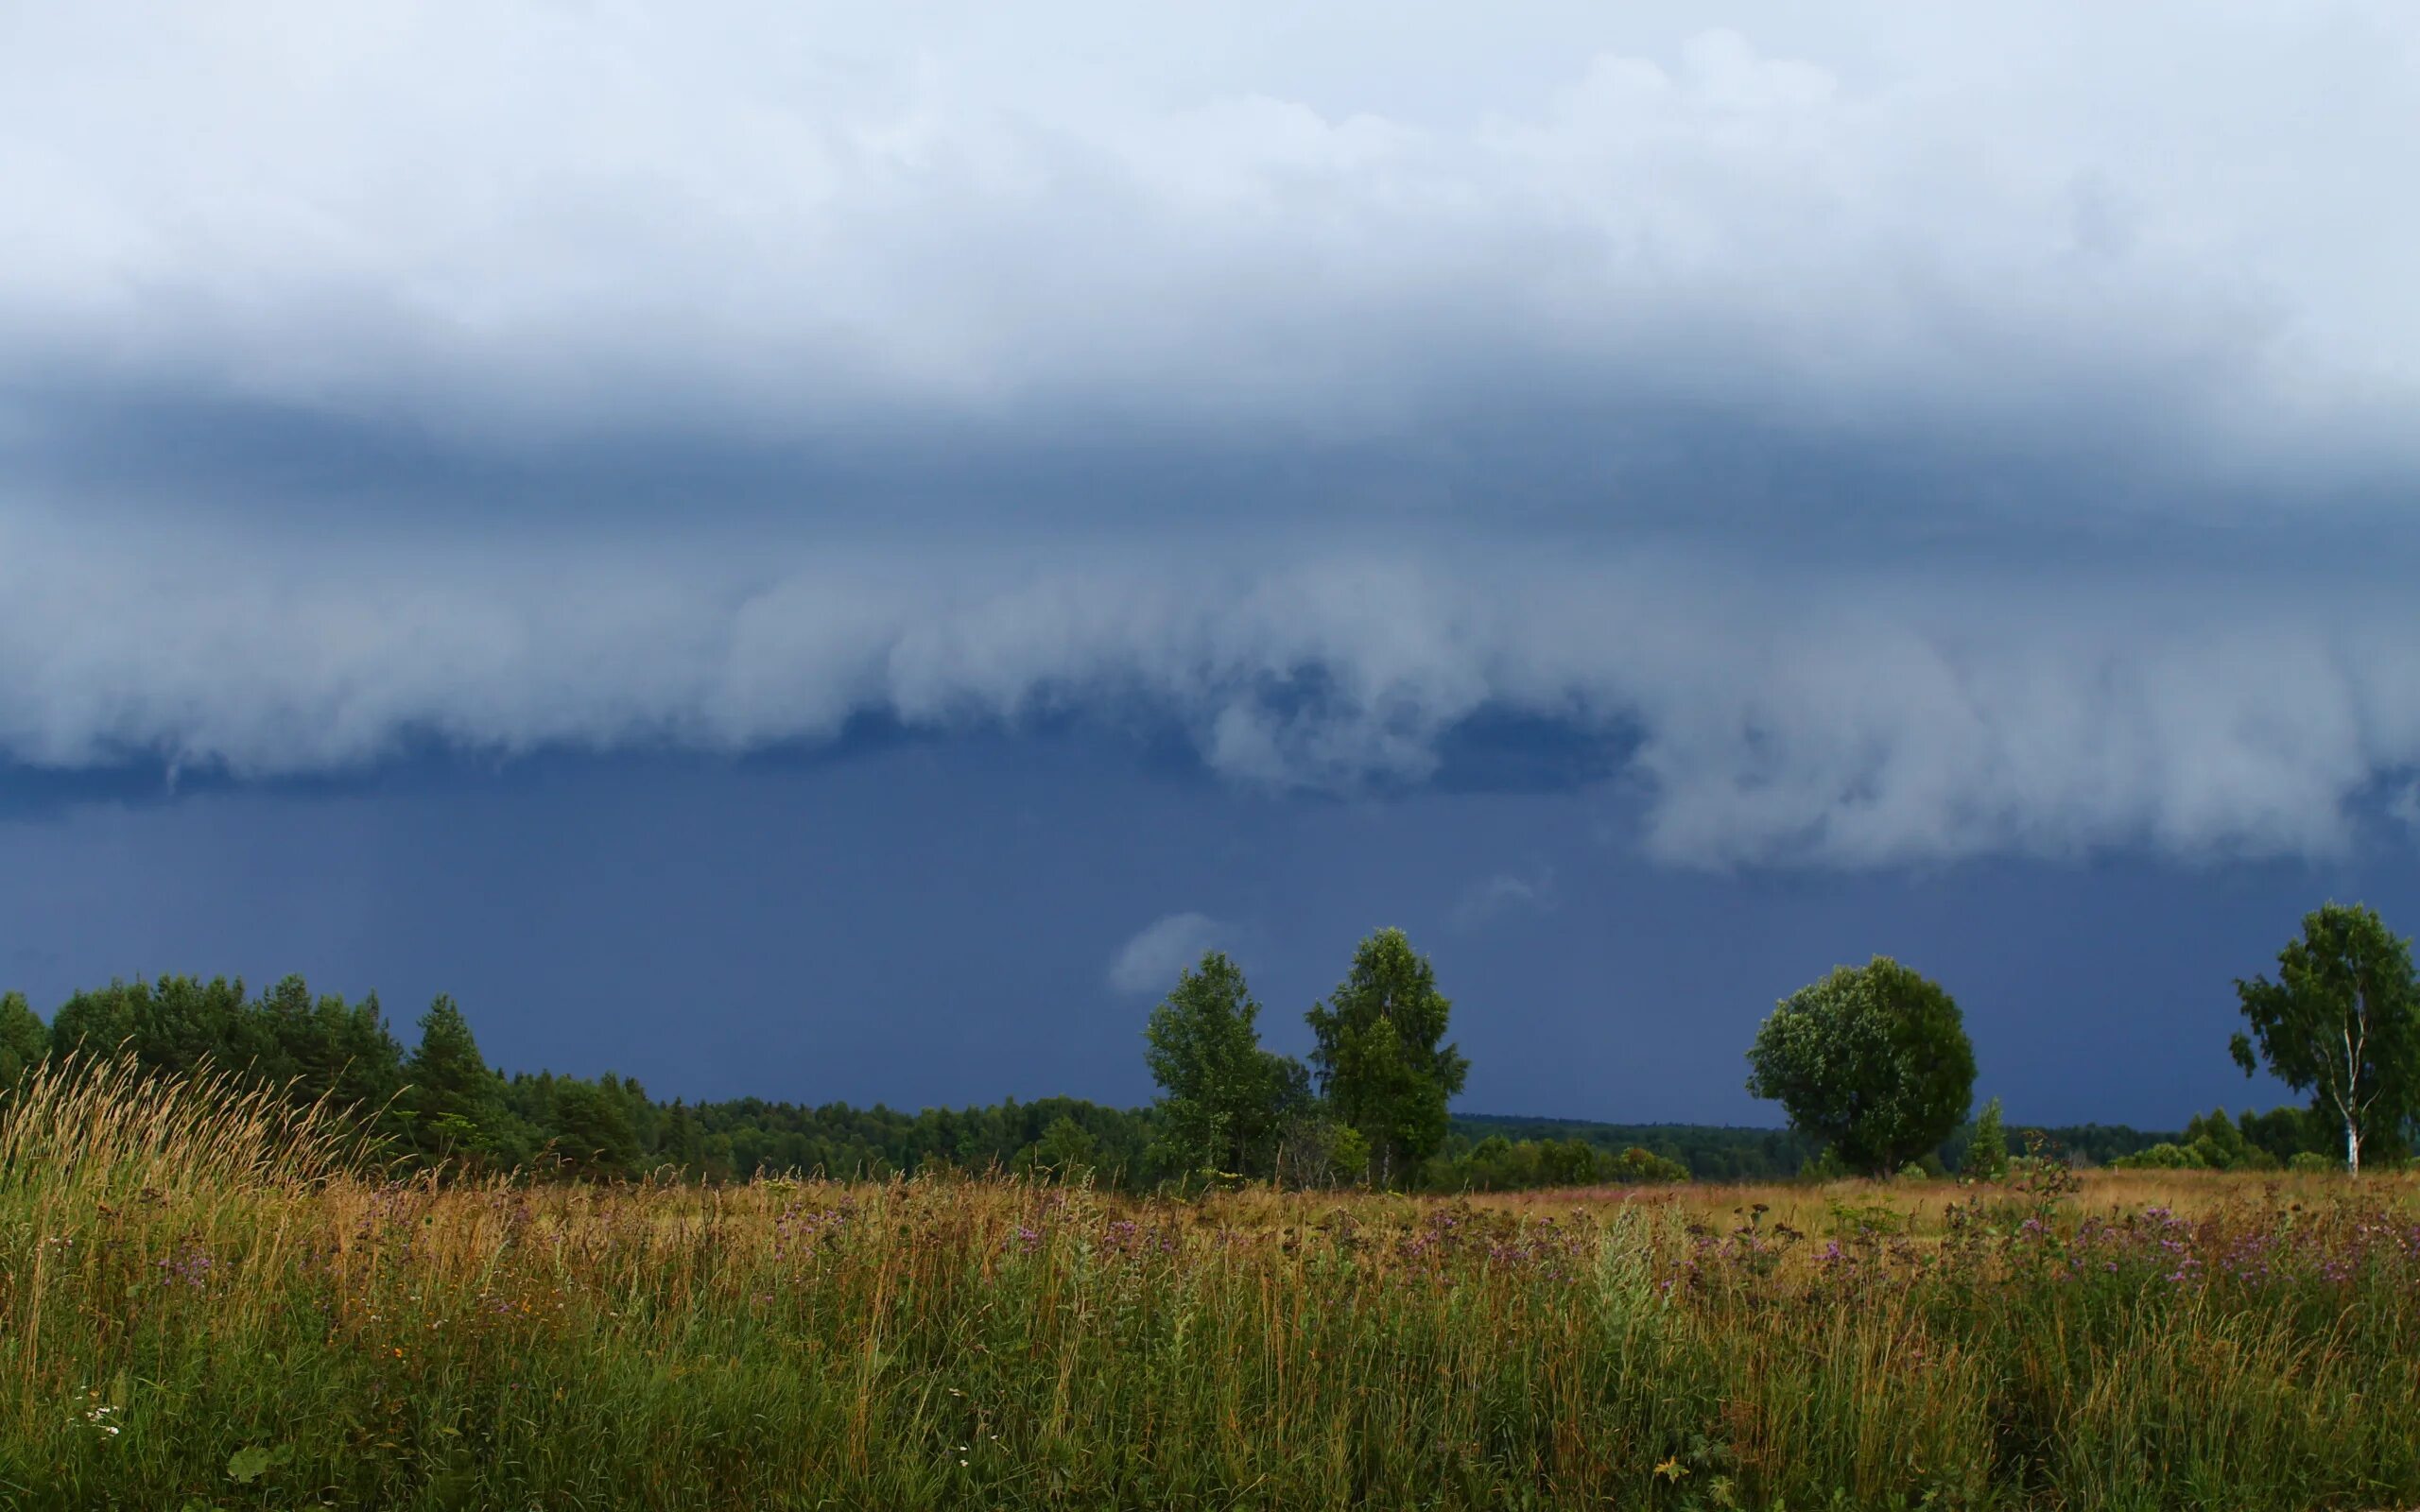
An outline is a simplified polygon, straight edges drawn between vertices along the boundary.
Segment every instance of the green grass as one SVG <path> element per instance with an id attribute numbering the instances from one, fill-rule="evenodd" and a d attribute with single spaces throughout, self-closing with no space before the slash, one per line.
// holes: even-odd
<path id="1" fill-rule="evenodd" d="M 2420 1503 L 2420 1228 L 2408 1182 L 2198 1185 L 2192 1215 L 2095 1210 L 2091 1194 L 1935 1192 L 1917 1232 L 1887 1235 L 1846 1202 L 1803 1235 L 1716 1190 L 1471 1206 L 1381 1197 L 1243 1194 L 1184 1206 L 1002 1181 L 533 1189 L 377 1184 L 340 1175 L 326 1125 L 215 1088 L 168 1088 L 73 1072 L 46 1074 L 0 1122 L 0 1503 L 15 1507 L 1302 1507 L 1751 1506 L 2363 1507 Z"/>

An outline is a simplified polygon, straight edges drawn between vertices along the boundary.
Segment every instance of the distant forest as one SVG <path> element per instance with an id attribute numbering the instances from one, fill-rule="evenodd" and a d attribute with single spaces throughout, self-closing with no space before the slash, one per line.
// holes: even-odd
<path id="1" fill-rule="evenodd" d="M 0 999 L 0 1086 L 11 1083 L 50 1056 L 127 1052 L 149 1069 L 177 1072 L 206 1065 L 284 1088 L 301 1104 L 323 1098 L 372 1120 L 397 1160 L 470 1170 L 520 1170 L 542 1176 L 625 1178 L 649 1175 L 717 1181 L 785 1173 L 875 1177 L 942 1166 L 970 1171 L 1082 1174 L 1110 1186 L 1148 1187 L 1169 1174 L 1153 1168 L 1156 1114 L 1060 1096 L 958 1109 L 793 1104 L 752 1098 L 695 1103 L 654 1099 L 637 1079 L 611 1074 L 589 1079 L 544 1072 L 503 1074 L 486 1063 L 466 1016 L 442 997 L 419 1021 L 417 1041 L 407 1049 L 392 1031 L 374 995 L 358 1001 L 315 994 L 296 976 L 252 996 L 239 980 L 166 977 L 77 992 L 44 1022 L 18 993 Z M 1418 1183 L 1433 1190 L 1493 1190 L 1598 1179 L 1777 1180 L 1797 1175 L 1811 1158 L 1808 1143 L 1787 1129 L 1459 1114 Z M 2181 1135 L 2091 1124 L 2040 1130 L 2078 1161 L 2099 1164 L 2178 1141 Z M 1970 1134 L 1963 1127 L 1941 1148 L 1940 1164 L 1955 1170 Z"/>

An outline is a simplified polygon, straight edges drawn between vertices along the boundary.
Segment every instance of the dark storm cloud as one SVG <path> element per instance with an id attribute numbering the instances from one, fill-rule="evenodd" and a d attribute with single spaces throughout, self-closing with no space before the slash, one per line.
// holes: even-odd
<path id="1" fill-rule="evenodd" d="M 2340 851 L 2420 756 L 2420 619 L 2410 600 L 2420 313 L 2407 272 L 2420 215 L 2380 194 L 2420 124 L 2415 23 L 2400 9 L 2024 8 L 2000 16 L 1853 7 L 1818 32 L 1786 8 L 1749 5 L 1717 30 L 1694 14 L 1531 6 L 1453 35 L 1329 14 L 1278 33 L 1230 8 L 1128 13 L 1077 6 L 911 33 L 894 20 L 779 7 L 603 16 L 421 7 L 245 8 L 171 24 L 98 5 L 12 18 L 0 60 L 0 758 L 53 769 L 151 762 L 251 779 L 362 769 L 424 745 L 493 755 L 671 746 L 731 753 L 818 746 L 870 719 L 932 732 L 1075 717 L 1171 730 L 1224 779 L 1277 788 L 1605 782 L 1643 795 L 1642 844 L 1670 861 L 1879 863 L 1994 853 Z"/>

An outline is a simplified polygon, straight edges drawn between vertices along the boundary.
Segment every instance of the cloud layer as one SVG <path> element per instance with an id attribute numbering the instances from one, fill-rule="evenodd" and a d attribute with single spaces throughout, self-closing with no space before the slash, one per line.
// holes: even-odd
<path id="1" fill-rule="evenodd" d="M 2420 127 L 2420 21 L 2402 7 L 1846 7 L 1814 28 L 1792 7 L 1744 5 L 1711 29 L 1697 8 L 1515 6 L 1479 29 L 1420 33 L 1380 12 L 1053 7 L 907 26 L 890 12 L 739 5 L 654 15 L 435 7 L 236 7 L 182 24 L 102 4 L 25 12 L 0 30 L 0 758 L 51 767 L 160 760 L 257 776 L 361 767 L 426 739 L 484 752 L 665 746 L 728 753 L 829 739 L 864 713 L 940 730 L 1054 716 L 1176 725 L 1215 772 L 1242 784 L 1349 792 L 1427 780 L 1456 730 L 1510 712 L 1605 750 L 1652 854 L 1680 863 L 1875 865 L 2012 852 L 2312 853 L 2344 849 L 2420 765 L 2420 537 L 2405 512 L 2420 475 L 2420 209 L 2388 192 Z"/>
<path id="2" fill-rule="evenodd" d="M 922 453 L 944 422 L 1025 444 L 1075 444 L 1109 426 L 1235 444 L 1399 442 L 1426 420 L 1539 391 L 1600 414 L 1644 401 L 1756 413 L 1766 427 L 1892 437 L 1948 424 L 2014 446 L 2108 453 L 2193 472 L 2266 463 L 2354 472 L 2412 458 L 2409 408 L 2420 389 L 2420 295 L 2403 276 L 2420 212 L 2389 193 L 2420 114 L 2419 21 L 2389 5 L 2294 15 L 2268 6 L 1961 8 L 1953 20 L 1856 6 L 1811 36 L 1782 7 L 1741 5 L 1727 27 L 1642 7 L 1616 27 L 1589 8 L 1544 6 L 1373 48 L 1370 26 L 1343 14 L 1252 43 L 1250 9 L 1113 17 L 1085 5 L 913 26 L 847 8 L 736 5 L 663 15 L 371 4 L 345 15 L 266 3 L 165 24 L 142 8 L 59 7 L 12 17 L 0 86 L 0 203 L 11 206 L 0 326 L 18 383 L 356 416 L 513 455 L 646 430 Z M 44 440 L 45 399 L 21 390 L 20 439 Z"/>
<path id="3" fill-rule="evenodd" d="M 2247 573 L 2012 576 L 2003 569 L 1822 573 L 1780 582 L 1761 561 L 1643 549 L 1573 560 L 1516 550 L 1217 558 L 1205 550 L 1174 566 L 1147 554 L 835 553 L 754 579 L 603 552 L 440 568 L 405 554 L 248 551 L 208 541 L 106 551 L 15 534 L 0 579 L 0 747 L 23 762 L 70 766 L 147 756 L 265 776 L 362 766 L 422 738 L 498 753 L 659 745 L 727 752 L 828 739 L 867 710 L 934 730 L 1144 710 L 1182 727 L 1210 768 L 1246 784 L 1342 791 L 1428 778 L 1456 726 L 1505 711 L 1555 721 L 1614 749 L 1647 804 L 1644 841 L 1659 856 L 1700 864 L 1809 858 L 1846 864 L 2145 846 L 2179 852 L 2315 853 L 2342 848 L 2378 774 L 2420 766 L 2420 627 L 2394 572 L 2369 585 Z"/>

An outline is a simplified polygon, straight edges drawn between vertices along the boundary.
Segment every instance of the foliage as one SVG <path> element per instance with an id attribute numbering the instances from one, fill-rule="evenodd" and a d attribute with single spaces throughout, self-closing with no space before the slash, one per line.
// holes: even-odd
<path id="1" fill-rule="evenodd" d="M 2000 1100 L 1996 1096 L 1988 1101 L 1977 1122 L 1961 1164 L 1961 1175 L 1976 1180 L 1990 1181 L 2002 1179 L 2007 1176 L 2011 1151 L 2003 1123 Z"/>
<path id="2" fill-rule="evenodd" d="M 1935 984 L 1889 958 L 1876 955 L 1865 968 L 1842 967 L 1783 1001 L 1765 1021 L 1748 1056 L 1753 1070 L 1747 1087 L 1754 1095 L 1780 1102 L 1795 1128 L 1838 1152 L 1853 1170 L 1887 1175 L 1941 1143 L 1967 1113 L 1975 1074 L 1973 1053 L 1955 1002 Z"/>
<path id="3" fill-rule="evenodd" d="M 171 977 L 78 993 L 59 1009 L 43 1040 L 56 1038 L 58 1055 L 105 1053 L 121 1044 L 144 1069 L 178 1073 L 216 1065 L 240 1086 L 270 1088 L 297 1108 L 326 1098 L 332 1109 L 390 1143 L 372 1159 L 423 1164 L 445 1158 L 458 1174 L 474 1165 L 537 1177 L 628 1178 L 657 1170 L 719 1181 L 781 1171 L 877 1177 L 938 1160 L 974 1171 L 1022 1165 L 1054 1121 L 1069 1119 L 1094 1141 L 1101 1179 L 1149 1179 L 1152 1116 L 1064 1098 L 916 1113 L 835 1104 L 816 1108 L 748 1098 L 705 1105 L 655 1102 L 637 1081 L 609 1073 L 590 1080 L 543 1072 L 503 1077 L 486 1065 L 467 1018 L 449 999 L 437 1016 L 437 1039 L 412 1058 L 438 1074 L 407 1081 L 407 1057 L 380 1015 L 377 1001 L 312 995 L 300 978 L 286 977 L 257 998 L 246 998 L 240 982 Z M 11 1021 L 0 1005 L 0 1034 Z"/>
<path id="4" fill-rule="evenodd" d="M 1310 1060 L 1332 1117 L 1359 1132 L 1369 1145 L 1373 1180 L 1384 1187 L 1411 1173 L 1442 1145 L 1448 1128 L 1447 1102 L 1461 1090 L 1469 1064 L 1452 1043 L 1443 1043 L 1452 1004 L 1439 992 L 1430 963 L 1414 952 L 1403 931 L 1385 928 L 1359 945 L 1349 974 L 1328 1000 L 1313 1006 L 1305 1016 L 1317 1041 Z"/>
<path id="5" fill-rule="evenodd" d="M 1048 1179 L 1080 1182 L 1090 1177 L 1098 1158 L 1098 1142 L 1072 1118 L 1062 1114 L 1046 1126 L 1040 1139 L 1021 1154 L 1013 1165 L 1019 1172 Z"/>
<path id="6" fill-rule="evenodd" d="M 1183 973 L 1175 988 L 1151 1014 L 1146 1030 L 1148 1064 L 1163 1093 L 1156 1106 L 1158 1133 L 1154 1155 L 1162 1170 L 1220 1177 L 1266 1177 L 1273 1173 L 1282 1131 L 1305 1091 L 1301 1067 L 1260 1048 L 1255 1022 L 1261 1005 L 1252 998 L 1242 972 L 1227 955 L 1214 951 Z"/>
<path id="7" fill-rule="evenodd" d="M 2151 1170 L 2207 1169 L 2204 1155 L 2190 1147 L 2170 1142 L 2162 1142 L 2132 1155 L 2120 1158 L 2112 1163 L 2114 1168 Z"/>
<path id="8" fill-rule="evenodd" d="M 1789 1129 L 1666 1124 L 1619 1124 L 1577 1120 L 1483 1114 L 1455 1113 L 1450 1120 L 1449 1135 L 1475 1143 L 1495 1134 L 1515 1142 L 1580 1139 L 1609 1155 L 1637 1147 L 1685 1168 L 1694 1178 L 1703 1180 L 1750 1180 L 1785 1178 L 1797 1173 L 1811 1152 L 1805 1139 Z"/>
<path id="9" fill-rule="evenodd" d="M 500 1149 L 503 1108 L 499 1091 L 464 1015 L 450 997 L 439 996 L 420 1021 L 420 1040 L 405 1069 L 412 1089 L 410 1129 L 416 1150 L 432 1162 L 481 1163 Z"/>
<path id="10" fill-rule="evenodd" d="M 2342 1130 L 2346 1165 L 2358 1176 L 2364 1142 L 2375 1133 L 2391 1130 L 2420 1108 L 2420 983 L 2415 983 L 2409 939 L 2391 934 L 2374 909 L 2328 903 L 2305 917 L 2302 935 L 2278 953 L 2278 981 L 2261 977 L 2236 983 L 2239 1005 L 2252 1033 L 2233 1036 L 2230 1054 L 2249 1076 L 2260 1061 L 2287 1086 L 2312 1094 L 2315 1110 L 2332 1115 Z"/>
<path id="11" fill-rule="evenodd" d="M 1420 1184 L 1430 1192 L 1502 1192 L 1608 1184 L 1647 1185 L 1687 1180 L 1686 1167 L 1637 1146 L 1613 1153 L 1578 1139 L 1515 1142 L 1493 1133 L 1473 1145 L 1457 1140 L 1424 1168 Z"/>
<path id="12" fill-rule="evenodd" d="M 15 1086 L 26 1073 L 39 1064 L 48 1053 L 51 1036 L 47 1025 L 32 1011 L 23 994 L 12 990 L 0 996 L 0 1090 Z"/>

